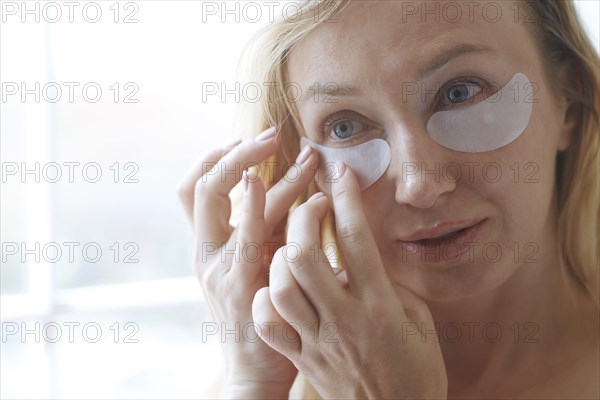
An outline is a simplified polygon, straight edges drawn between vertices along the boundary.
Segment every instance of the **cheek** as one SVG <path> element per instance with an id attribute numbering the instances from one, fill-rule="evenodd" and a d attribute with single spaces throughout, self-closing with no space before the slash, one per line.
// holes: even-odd
<path id="1" fill-rule="evenodd" d="M 381 185 L 361 192 L 361 199 L 366 220 L 368 221 L 369 227 L 382 253 L 385 251 L 387 241 L 389 240 L 389 224 L 384 223 L 385 221 L 389 222 L 390 218 L 397 218 L 391 215 L 394 214 L 390 211 L 399 206 L 394 202 L 393 191 L 381 192 Z"/>
<path id="2" fill-rule="evenodd" d="M 385 217 L 385 213 L 383 211 L 386 200 L 390 196 L 385 196 L 380 193 L 376 190 L 368 190 L 361 193 L 361 199 L 363 206 L 363 211 L 372 231 L 374 232 L 378 229 L 380 221 Z M 392 206 L 389 203 L 388 206 Z"/>
<path id="3" fill-rule="evenodd" d="M 529 126 L 516 141 L 503 148 L 489 153 L 490 157 L 480 159 L 481 173 L 471 189 L 491 203 L 498 213 L 498 239 L 501 245 L 509 246 L 517 242 L 521 248 L 531 242 L 537 242 L 543 228 L 551 215 L 555 182 L 555 160 L 556 154 L 553 148 L 553 141 L 545 136 L 553 137 L 553 132 L 544 119 L 538 109 L 532 116 Z"/>

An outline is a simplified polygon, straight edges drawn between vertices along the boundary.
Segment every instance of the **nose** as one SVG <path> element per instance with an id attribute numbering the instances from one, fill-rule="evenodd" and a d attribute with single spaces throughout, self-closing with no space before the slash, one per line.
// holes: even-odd
<path id="1" fill-rule="evenodd" d="M 386 172 L 386 177 L 396 185 L 395 199 L 398 204 L 405 204 L 422 209 L 428 209 L 432 207 L 439 201 L 455 190 L 457 185 L 457 177 L 460 172 L 458 164 L 449 160 L 450 150 L 446 149 L 432 140 L 427 134 L 424 127 L 410 129 L 398 123 L 389 138 L 392 154 L 391 163 Z"/>

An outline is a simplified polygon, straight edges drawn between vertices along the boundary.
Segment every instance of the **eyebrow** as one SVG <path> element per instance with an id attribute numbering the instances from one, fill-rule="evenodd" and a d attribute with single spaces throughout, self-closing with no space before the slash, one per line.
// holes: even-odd
<path id="1" fill-rule="evenodd" d="M 470 53 L 490 53 L 495 55 L 497 52 L 493 48 L 486 46 L 470 44 L 460 44 L 451 48 L 447 51 L 433 59 L 429 64 L 420 70 L 418 75 L 420 80 L 429 75 L 435 70 L 439 69 L 453 59 L 459 56 Z"/>
<path id="2" fill-rule="evenodd" d="M 317 88 L 314 88 L 315 84 L 306 89 L 307 95 L 302 98 L 302 103 L 306 103 L 309 99 L 319 98 L 323 95 L 327 96 L 340 97 L 356 95 L 360 93 L 360 89 L 356 87 L 352 86 L 339 86 L 334 82 L 329 82 L 325 84 L 317 83 Z"/>
<path id="3" fill-rule="evenodd" d="M 453 59 L 459 56 L 470 53 L 487 53 L 494 54 L 498 53 L 493 48 L 486 46 L 470 44 L 460 44 L 451 48 L 435 58 L 424 67 L 419 69 L 418 76 L 419 80 L 422 80 L 436 70 L 445 65 Z M 309 87 L 307 91 L 308 95 L 303 99 L 303 103 L 309 99 L 314 98 L 318 95 L 322 95 L 338 97 L 351 96 L 361 93 L 359 88 L 352 86 L 339 86 L 335 83 L 330 83 L 324 84 L 317 84 L 318 88 Z"/>

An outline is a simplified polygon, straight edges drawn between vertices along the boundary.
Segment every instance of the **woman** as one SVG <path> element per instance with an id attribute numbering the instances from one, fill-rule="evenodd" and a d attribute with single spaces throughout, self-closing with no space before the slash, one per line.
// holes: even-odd
<path id="1" fill-rule="evenodd" d="M 305 2 L 296 16 L 273 23 L 262 32 L 251 63 L 252 82 L 270 82 L 253 112 L 256 140 L 239 141 L 207 153 L 181 184 L 180 196 L 194 229 L 197 243 L 195 267 L 216 322 L 224 329 L 239 331 L 239 339 L 223 342 L 226 370 L 224 397 L 286 398 L 296 378 L 293 394 L 304 397 L 347 398 L 599 398 L 598 331 L 599 87 L 598 58 L 577 20 L 572 3 L 562 0 L 522 2 L 469 2 L 337 1 Z M 239 223 L 231 224 L 230 190 L 243 178 L 244 190 Z"/>

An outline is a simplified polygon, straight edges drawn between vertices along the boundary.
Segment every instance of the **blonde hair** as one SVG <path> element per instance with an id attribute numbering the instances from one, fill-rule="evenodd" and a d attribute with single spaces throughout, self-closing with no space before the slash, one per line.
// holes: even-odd
<path id="1" fill-rule="evenodd" d="M 558 85 L 558 94 L 579 108 L 578 122 L 569 148 L 558 155 L 557 164 L 558 226 L 559 258 L 566 279 L 573 278 L 591 297 L 598 308 L 599 304 L 599 273 L 600 257 L 598 244 L 600 236 L 600 161 L 599 153 L 600 141 L 600 82 L 598 66 L 600 63 L 598 55 L 584 31 L 578 18 L 572 1 L 555 0 L 551 1 L 538 0 L 529 3 L 539 22 L 530 25 L 538 42 L 538 48 L 545 62 L 547 79 L 550 83 L 558 64 L 565 61 L 573 62 L 572 81 Z"/>
<path id="2" fill-rule="evenodd" d="M 599 305 L 598 280 L 599 276 L 600 182 L 599 134 L 600 84 L 598 72 L 599 59 L 578 18 L 572 0 L 531 0 L 524 4 L 532 8 L 536 17 L 535 23 L 527 24 L 536 40 L 540 54 L 546 62 L 546 80 L 551 82 L 559 63 L 571 59 L 576 71 L 570 82 L 565 82 L 556 94 L 563 96 L 579 109 L 578 122 L 569 148 L 557 155 L 557 171 L 556 182 L 558 213 L 558 233 L 560 261 L 566 278 L 577 282 L 589 295 L 595 304 Z M 327 19 L 335 17 L 351 0 L 305 0 L 299 2 L 298 17 L 278 20 L 266 27 L 254 37 L 240 61 L 241 70 L 249 75 L 246 82 L 269 83 L 258 102 L 247 105 L 248 118 L 244 119 L 247 136 L 252 136 L 271 126 L 279 126 L 282 145 L 278 153 L 260 165 L 259 172 L 268 189 L 278 181 L 300 150 L 298 131 L 302 127 L 285 87 L 287 57 L 295 44 Z M 322 225 L 321 234 L 322 243 L 335 242 L 334 215 L 330 212 Z M 302 389 L 297 394 L 303 398 L 320 398 L 315 390 L 300 375 L 294 387 Z M 314 183 L 297 200 L 290 212 L 317 190 Z"/>

